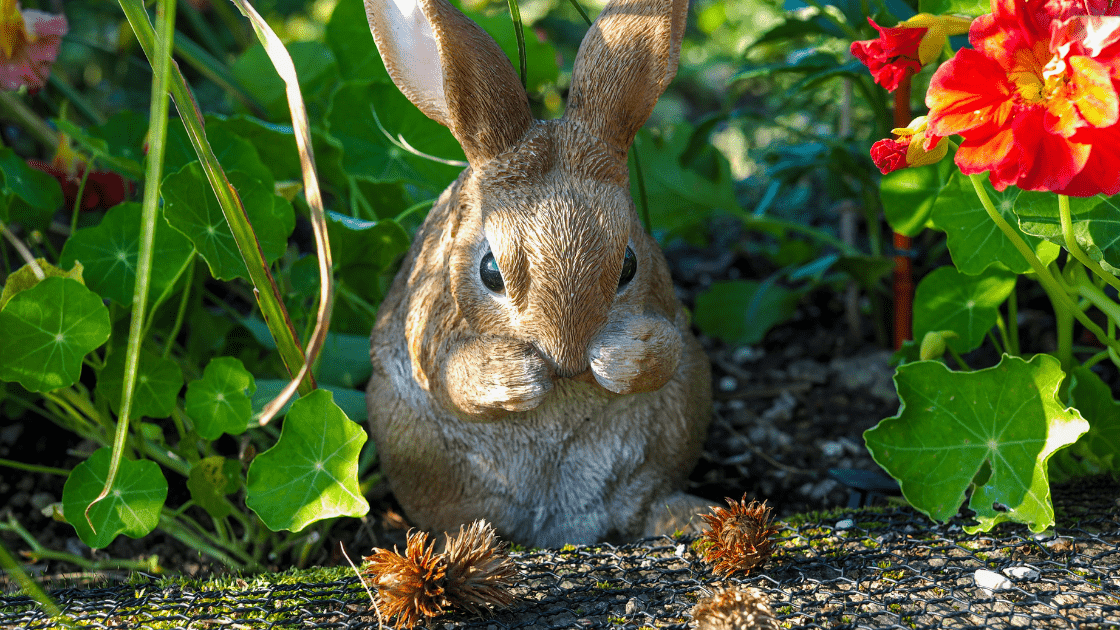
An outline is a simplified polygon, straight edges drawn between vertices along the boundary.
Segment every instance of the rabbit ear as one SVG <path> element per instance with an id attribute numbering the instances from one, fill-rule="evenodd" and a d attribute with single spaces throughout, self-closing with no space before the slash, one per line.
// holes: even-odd
<path id="1" fill-rule="evenodd" d="M 612 0 L 599 15 L 583 40 L 575 60 L 565 119 L 577 121 L 595 136 L 625 153 L 629 148 L 636 133 L 648 118 L 657 100 L 676 74 L 681 41 L 685 28 L 688 0 Z"/>
<path id="2" fill-rule="evenodd" d="M 389 74 L 402 93 L 429 117 L 449 128 L 461 145 L 470 163 L 475 166 L 481 165 L 519 140 L 533 122 L 527 97 L 510 62 L 498 45 L 484 30 L 444 0 L 365 0 L 366 12 L 375 41 Z"/>

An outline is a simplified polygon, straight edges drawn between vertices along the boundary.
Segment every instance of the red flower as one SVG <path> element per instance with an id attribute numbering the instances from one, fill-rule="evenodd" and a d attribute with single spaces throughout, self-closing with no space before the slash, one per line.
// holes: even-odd
<path id="1" fill-rule="evenodd" d="M 61 36 L 68 32 L 66 17 L 33 10 L 20 11 L 17 0 L 0 0 L 0 90 L 14 90 L 24 85 L 35 91 L 44 85 L 50 73 L 50 66 L 57 57 Z"/>
<path id="2" fill-rule="evenodd" d="M 1073 196 L 1120 193 L 1120 16 L 1120 5 L 1110 8 L 1106 1 L 1034 0 L 993 0 L 993 13 L 977 18 L 969 33 L 974 50 L 964 49 L 934 72 L 926 98 L 931 133 L 940 136 L 958 134 L 963 138 L 955 160 L 965 175 L 989 171 L 992 184 L 1001 191 L 1011 184 L 1027 190 L 1045 190 Z"/>
<path id="3" fill-rule="evenodd" d="M 927 134 L 927 118 L 923 116 L 913 120 L 908 127 L 891 130 L 899 138 L 880 140 L 873 145 L 871 151 L 872 160 L 884 175 L 899 169 L 912 166 L 922 166 L 936 163 L 946 156 L 948 149 L 948 143 L 942 143 L 940 137 Z"/>
<path id="4" fill-rule="evenodd" d="M 937 16 L 926 13 L 920 13 L 894 27 L 882 28 L 869 18 L 869 23 L 880 32 L 880 37 L 874 40 L 856 41 L 851 46 L 851 53 L 869 68 L 876 82 L 892 93 L 905 77 L 917 73 L 923 66 L 936 60 L 943 50 L 948 36 L 966 33 L 971 22 L 969 18 L 951 15 Z"/>
<path id="5" fill-rule="evenodd" d="M 913 28 L 903 26 L 883 28 L 868 17 L 869 23 L 880 32 L 880 37 L 874 40 L 856 41 L 851 44 L 851 53 L 860 61 L 868 66 L 875 81 L 889 91 L 895 91 L 903 79 L 918 72 L 922 66 L 918 53 L 919 45 L 927 30 L 925 27 Z"/>
<path id="6" fill-rule="evenodd" d="M 80 210 L 108 209 L 126 200 L 132 193 L 133 185 L 117 173 L 109 171 L 92 171 L 85 175 L 88 165 L 70 146 L 68 136 L 60 135 L 59 145 L 55 157 L 51 163 L 30 159 L 26 161 L 28 165 L 52 176 L 60 183 L 65 200 L 65 209 L 70 210 L 76 205 L 82 177 L 86 177 L 85 187 L 83 187 Z"/>

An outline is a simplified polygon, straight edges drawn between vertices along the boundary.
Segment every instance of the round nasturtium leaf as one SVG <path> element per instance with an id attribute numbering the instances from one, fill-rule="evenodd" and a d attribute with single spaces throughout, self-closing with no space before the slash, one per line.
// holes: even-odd
<path id="1" fill-rule="evenodd" d="M 997 263 L 1017 273 L 1026 273 L 1033 268 L 986 212 L 969 177 L 957 172 L 950 179 L 938 195 L 932 211 L 931 220 L 935 227 L 946 232 L 946 241 L 954 264 L 959 271 L 971 275 L 981 274 L 989 266 Z M 1023 233 L 1019 228 L 1018 219 L 1013 211 L 1020 190 L 1012 186 L 1003 191 L 997 191 L 985 176 L 984 181 L 986 192 L 998 211 L 1045 265 L 1055 260 L 1059 250 L 1055 245 L 1038 237 Z"/>
<path id="2" fill-rule="evenodd" d="M 21 291 L 34 287 L 41 281 L 35 270 L 30 264 L 26 264 L 10 274 L 6 279 L 0 294 L 0 310 L 2 310 L 9 300 Z M 83 271 L 83 266 L 76 262 L 69 271 L 52 265 L 42 258 L 37 258 L 36 262 L 39 269 L 45 277 L 68 277 L 84 284 Z"/>
<path id="3" fill-rule="evenodd" d="M 217 439 L 223 433 L 238 435 L 246 430 L 252 415 L 251 396 L 256 388 L 253 376 L 244 367 L 240 360 L 233 357 L 218 357 L 210 361 L 205 369 L 202 378 L 188 384 L 185 399 L 185 411 L 194 422 L 196 432 L 202 437 L 209 440 Z"/>
<path id="4" fill-rule="evenodd" d="M 64 485 L 62 501 L 65 518 L 75 529 L 82 541 L 93 548 L 104 548 L 122 533 L 132 538 L 138 538 L 147 534 L 157 526 L 161 509 L 167 497 L 168 487 L 165 477 L 157 464 L 148 460 L 135 461 L 123 458 L 116 478 L 107 496 L 89 509 L 87 522 L 86 509 L 101 492 L 107 478 L 112 451 L 106 446 L 93 453 L 89 459 L 74 468 Z"/>
<path id="5" fill-rule="evenodd" d="M 1076 410 L 1065 408 L 1056 397 L 1064 375 L 1055 357 L 1038 354 L 1029 361 L 1006 355 L 992 368 L 970 372 L 953 372 L 936 360 L 909 363 L 898 368 L 894 381 L 902 404 L 898 415 L 885 419 L 864 434 L 866 444 L 876 462 L 899 481 L 905 498 L 917 509 L 943 523 L 957 513 L 971 484 L 975 484 L 969 504 L 980 525 L 967 531 L 988 530 L 1006 519 L 1028 525 L 1035 533 L 1054 525 L 1048 474 L 1048 460 L 1060 448 L 1075 441 L 1090 428 Z M 982 469 L 990 472 L 985 480 L 979 475 Z"/>
<path id="6" fill-rule="evenodd" d="M 86 281 L 89 287 L 104 297 L 124 306 L 132 305 L 135 284 L 141 229 L 141 207 L 139 203 L 127 202 L 111 208 L 98 225 L 80 229 L 66 241 L 60 259 L 65 266 L 80 261 L 86 268 Z M 153 246 L 153 256 L 150 280 L 150 294 L 154 300 L 171 286 L 189 261 L 194 247 L 180 232 L 171 228 L 162 217 L 157 217 Z"/>
<path id="7" fill-rule="evenodd" d="M 0 380 L 18 382 L 30 391 L 45 392 L 72 385 L 80 376 L 83 356 L 105 343 L 110 334 L 109 313 L 101 298 L 74 279 L 62 277 L 50 277 L 15 295 L 0 312 Z"/>
<path id="8" fill-rule="evenodd" d="M 140 355 L 136 384 L 133 395 L 132 419 L 144 416 L 152 418 L 165 418 L 171 415 L 183 384 L 182 371 L 178 363 L 143 350 Z M 126 352 L 123 347 L 109 355 L 98 378 L 96 392 L 108 401 L 115 414 L 120 412 Z"/>
<path id="9" fill-rule="evenodd" d="M 368 436 L 362 427 L 350 420 L 334 402 L 330 391 L 316 390 L 293 403 L 284 420 L 280 437 L 275 446 L 254 458 L 248 472 L 246 503 L 272 531 L 289 530 L 295 532 L 318 520 L 339 516 L 360 516 L 368 513 L 369 507 L 359 488 L 357 474 L 359 453 Z"/>
<path id="10" fill-rule="evenodd" d="M 212 456 L 200 460 L 192 466 L 187 483 L 193 501 L 215 518 L 222 518 L 228 515 L 232 509 L 231 504 L 223 497 L 236 491 L 240 486 L 240 465 L 238 461 L 218 456 Z"/>
<path id="11" fill-rule="evenodd" d="M 218 279 L 248 278 L 248 271 L 222 210 L 198 162 L 191 162 L 177 172 L 167 176 L 162 187 L 165 202 L 164 215 L 170 225 L 184 234 L 194 245 L 207 263 L 212 275 Z M 294 228 L 294 212 L 290 203 L 278 196 L 265 184 L 238 170 L 227 173 L 231 183 L 237 191 L 266 260 L 269 264 L 282 256 L 287 246 L 287 240 Z"/>
<path id="12" fill-rule="evenodd" d="M 996 324 L 999 313 L 998 308 L 1008 297 L 1015 286 L 1017 275 L 994 267 L 987 268 L 979 275 L 965 275 L 948 265 L 934 270 L 923 278 L 915 291 L 913 331 L 915 339 L 922 339 L 927 333 L 953 331 L 957 336 L 945 336 L 946 344 L 955 351 L 961 353 L 968 352 L 979 347 L 988 331 Z"/>

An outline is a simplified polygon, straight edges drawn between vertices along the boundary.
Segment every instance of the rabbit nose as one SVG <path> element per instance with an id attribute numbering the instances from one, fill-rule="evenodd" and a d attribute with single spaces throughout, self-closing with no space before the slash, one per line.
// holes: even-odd
<path id="1" fill-rule="evenodd" d="M 549 365 L 556 377 L 565 378 L 574 378 L 584 375 L 590 374 L 590 364 L 587 358 L 586 343 L 583 348 L 571 347 L 576 344 L 559 344 L 555 345 L 537 341 L 534 346 Z"/>

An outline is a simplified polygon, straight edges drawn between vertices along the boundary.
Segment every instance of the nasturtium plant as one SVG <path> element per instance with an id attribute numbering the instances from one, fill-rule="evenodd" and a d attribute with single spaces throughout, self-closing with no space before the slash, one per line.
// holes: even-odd
<path id="1" fill-rule="evenodd" d="M 63 198 L 61 188 L 58 182 L 48 174 L 30 167 L 9 148 L 0 146 L 0 221 L 21 223 L 39 229 L 45 229 L 54 211 L 62 204 Z"/>
<path id="2" fill-rule="evenodd" d="M 317 390 L 293 403 L 285 418 L 280 437 L 275 446 L 255 457 L 248 471 L 246 503 L 273 532 L 285 529 L 298 532 L 315 520 L 337 516 L 361 516 L 368 512 L 369 506 L 358 485 L 357 470 L 357 457 L 367 439 L 367 434 L 361 426 L 351 421 L 334 402 L 329 391 Z"/>
<path id="3" fill-rule="evenodd" d="M 31 288 L 38 284 L 41 280 L 36 270 L 32 265 L 28 264 L 12 272 L 7 278 L 0 295 L 0 309 L 1 311 L 11 298 L 21 291 Z M 45 277 L 67 277 L 84 284 L 84 269 L 81 263 L 74 263 L 69 271 L 55 266 L 40 257 L 35 261 L 39 271 Z"/>
<path id="4" fill-rule="evenodd" d="M 166 178 L 162 188 L 166 204 L 164 214 L 169 224 L 184 234 L 194 245 L 207 263 L 213 276 L 218 279 L 248 278 L 248 271 L 220 207 L 198 162 L 192 162 Z M 237 190 L 267 261 L 272 263 L 285 252 L 288 237 L 294 229 L 294 214 L 290 203 L 273 193 L 269 187 L 246 174 L 236 171 L 229 174 L 230 181 Z"/>
<path id="5" fill-rule="evenodd" d="M 233 508 L 226 496 L 238 490 L 241 485 L 241 467 L 237 460 L 215 455 L 201 459 L 193 464 L 187 481 L 187 487 L 191 494 L 191 499 L 214 518 L 224 518 L 232 512 Z"/>
<path id="6" fill-rule="evenodd" d="M 159 522 L 160 512 L 167 497 L 168 485 L 159 465 L 149 460 L 132 460 L 126 457 L 121 460 L 119 471 L 106 497 L 94 504 L 107 479 L 112 449 L 104 447 L 94 452 L 89 458 L 73 469 L 64 486 L 62 499 L 63 511 L 66 521 L 72 525 L 83 542 L 94 548 L 105 548 L 119 533 L 138 539 L 153 530 Z"/>
<path id="7" fill-rule="evenodd" d="M 1050 474 L 1053 481 L 1062 481 L 1081 476 L 1120 471 L 1120 403 L 1113 398 L 1114 394 L 1110 389 L 1092 369 L 1080 365 L 1074 370 L 1070 394 L 1071 400 L 1082 415 L 1090 424 L 1088 431 L 1082 435 L 1074 445 L 1059 452 L 1050 462 Z"/>
<path id="8" fill-rule="evenodd" d="M 946 241 L 956 269 L 968 275 L 977 275 L 995 263 L 1016 273 L 1026 273 L 1032 268 L 1007 237 L 986 215 L 969 178 L 957 171 L 949 180 L 938 194 L 932 210 L 931 220 L 934 227 L 946 232 Z M 1012 186 L 1001 192 L 994 189 L 989 182 L 985 182 L 988 194 L 997 209 L 1012 226 L 1016 228 L 1016 216 L 1012 210 L 1020 191 Z M 1020 232 L 1021 236 L 1034 251 L 1044 265 L 1057 260 L 1059 249 L 1057 245 Z"/>
<path id="9" fill-rule="evenodd" d="M 1120 273 L 1120 200 L 1098 195 L 1090 197 L 1074 197 L 1069 199 L 1072 231 L 1077 243 L 1090 257 L 1111 269 L 1113 273 Z M 1033 191 L 1024 191 L 1017 200 L 1015 210 L 1020 226 L 1025 233 L 1040 237 L 1063 247 L 1066 243 L 1062 232 L 1059 208 L 1052 195 Z"/>
<path id="10" fill-rule="evenodd" d="M 233 357 L 216 357 L 208 363 L 201 379 L 190 382 L 187 387 L 185 406 L 186 413 L 194 421 L 196 430 L 201 437 L 212 440 L 224 433 L 239 435 L 247 429 L 252 415 L 251 396 L 256 388 L 252 374 L 246 370 L 240 360 Z"/>
<path id="11" fill-rule="evenodd" d="M 109 313 L 99 296 L 74 279 L 66 277 L 50 277 L 12 297 L 0 312 L 0 360 L 0 380 L 18 382 L 32 392 L 47 392 L 74 384 L 80 376 L 83 358 L 108 340 L 110 333 Z"/>
<path id="12" fill-rule="evenodd" d="M 914 337 L 921 340 L 928 332 L 948 330 L 956 332 L 958 336 L 947 339 L 949 347 L 958 352 L 968 352 L 978 347 L 999 318 L 998 308 L 1010 295 L 1016 284 L 1017 275 L 993 267 L 979 275 L 967 275 L 951 267 L 941 267 L 929 273 L 918 285 L 914 299 Z"/>
<path id="13" fill-rule="evenodd" d="M 132 401 L 132 417 L 167 418 L 173 413 L 179 393 L 183 386 L 182 370 L 177 362 L 143 350 L 139 356 L 138 371 Z M 106 399 L 114 413 L 120 413 L 122 388 L 124 379 L 126 353 L 123 348 L 110 353 L 98 378 L 96 391 L 98 396 Z"/>
<path id="14" fill-rule="evenodd" d="M 1005 519 L 1026 523 L 1037 533 L 1054 524 L 1046 462 L 1059 448 L 1075 442 L 1089 427 L 1079 413 L 1062 405 L 1056 398 L 1064 376 L 1056 359 L 1048 355 L 1037 355 L 1029 361 L 1006 355 L 997 366 L 971 372 L 954 372 L 938 361 L 913 362 L 899 367 L 895 379 L 901 405 L 899 413 L 866 432 L 864 437 L 875 461 L 900 482 L 904 496 L 916 508 L 935 519 L 945 521 L 956 514 L 973 484 L 969 508 L 975 511 L 980 527 L 968 527 L 969 531 L 986 530 Z M 986 466 L 991 471 L 986 480 L 977 478 Z"/>
<path id="15" fill-rule="evenodd" d="M 930 225 L 930 218 L 940 191 L 952 173 L 951 162 L 944 160 L 936 164 L 898 170 L 885 174 L 881 182 L 880 196 L 886 218 L 895 232 L 908 236 L 914 236 Z"/>
<path id="16" fill-rule="evenodd" d="M 140 203 L 127 202 L 110 209 L 98 225 L 80 229 L 68 239 L 61 252 L 61 261 L 65 266 L 80 262 L 86 269 L 86 285 L 102 296 L 123 306 L 130 305 L 133 299 L 140 238 Z M 163 219 L 157 219 L 152 257 L 158 262 L 152 266 L 150 278 L 150 292 L 155 298 L 170 290 L 187 266 L 195 249 L 179 231 L 171 228 Z"/>

